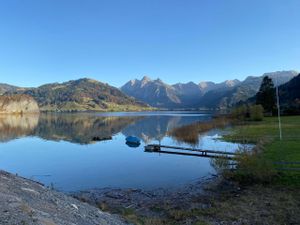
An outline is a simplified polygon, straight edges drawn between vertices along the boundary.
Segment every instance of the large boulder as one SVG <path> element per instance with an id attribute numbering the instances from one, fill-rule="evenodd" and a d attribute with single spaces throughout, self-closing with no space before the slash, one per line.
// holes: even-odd
<path id="1" fill-rule="evenodd" d="M 0 96 L 0 114 L 15 114 L 34 113 L 39 113 L 39 107 L 37 103 L 31 96 L 25 95 L 2 95 L 4 96 Z"/>

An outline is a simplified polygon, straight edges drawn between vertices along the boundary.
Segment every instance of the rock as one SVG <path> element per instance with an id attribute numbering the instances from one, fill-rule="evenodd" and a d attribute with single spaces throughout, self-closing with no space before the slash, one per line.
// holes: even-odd
<path id="1" fill-rule="evenodd" d="M 0 96 L 0 114 L 16 114 L 35 113 L 39 113 L 39 107 L 36 101 L 31 97 L 27 95 L 3 95 L 5 96 Z"/>

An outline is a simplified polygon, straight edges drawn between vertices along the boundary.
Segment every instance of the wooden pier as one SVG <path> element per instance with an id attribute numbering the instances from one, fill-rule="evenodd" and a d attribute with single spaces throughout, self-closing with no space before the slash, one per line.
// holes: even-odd
<path id="1" fill-rule="evenodd" d="M 237 153 L 222 151 L 206 150 L 191 148 L 173 146 L 161 145 L 155 144 L 145 145 L 145 152 L 161 153 L 166 154 L 174 154 L 179 155 L 196 156 L 200 157 L 219 158 L 224 158 L 232 160 L 234 160 L 235 156 L 240 155 Z M 179 150 L 181 151 L 171 151 L 161 150 L 163 149 L 168 149 Z"/>

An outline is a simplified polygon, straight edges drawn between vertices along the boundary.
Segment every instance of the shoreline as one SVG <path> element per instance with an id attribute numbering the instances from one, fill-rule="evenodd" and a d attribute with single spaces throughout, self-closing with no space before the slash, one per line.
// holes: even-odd
<path id="1" fill-rule="evenodd" d="M 99 208 L 104 211 L 119 215 L 128 222 L 139 225 L 180 225 L 184 224 L 215 225 L 244 225 L 248 224 L 275 225 L 298 224 L 300 221 L 299 217 L 300 209 L 300 197 L 298 189 L 279 185 L 263 185 L 259 184 L 247 185 L 241 185 L 238 183 L 219 176 L 212 179 L 196 182 L 174 191 L 165 189 L 158 189 L 150 191 L 146 191 L 139 189 L 115 189 L 107 188 L 84 191 L 72 194 L 73 197 Z"/>
<path id="2" fill-rule="evenodd" d="M 81 225 L 94 224 L 112 224 L 121 225 L 130 223 L 140 225 L 145 224 L 154 225 L 170 224 L 174 225 L 189 224 L 216 225 L 271 224 L 297 224 L 299 220 L 298 216 L 300 212 L 300 198 L 299 189 L 280 185 L 241 185 L 236 182 L 228 180 L 221 176 L 216 176 L 205 180 L 197 181 L 174 190 L 158 189 L 147 191 L 139 189 L 125 189 L 109 188 L 97 189 L 68 194 L 49 189 L 40 183 L 0 170 L 0 208 L 4 209 L 0 217 L 1 224 L 18 224 L 25 222 L 25 224 L 38 224 L 65 225 L 73 223 Z"/>
<path id="3" fill-rule="evenodd" d="M 96 225 L 100 224 L 107 225 L 125 225 L 126 223 L 116 215 L 112 215 L 104 212 L 95 207 L 77 200 L 63 193 L 47 188 L 40 183 L 29 179 L 14 175 L 0 169 L 0 207 L 1 211 L 0 216 L 0 224 L 17 224 L 36 225 L 40 224 L 51 225 L 68 225 L 72 224 L 81 225 Z"/>

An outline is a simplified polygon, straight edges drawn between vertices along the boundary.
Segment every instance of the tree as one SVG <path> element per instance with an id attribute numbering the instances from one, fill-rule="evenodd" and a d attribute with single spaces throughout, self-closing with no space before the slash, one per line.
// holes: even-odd
<path id="1" fill-rule="evenodd" d="M 256 95 L 256 104 L 258 105 L 262 105 L 263 109 L 264 107 L 265 112 L 273 114 L 272 113 L 276 105 L 275 91 L 274 84 L 272 80 L 272 79 L 267 76 L 264 77 L 259 90 L 257 94 Z"/>

